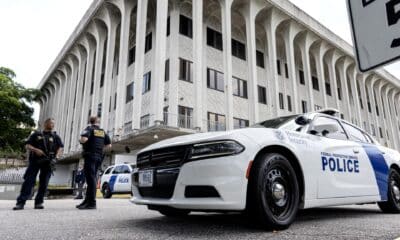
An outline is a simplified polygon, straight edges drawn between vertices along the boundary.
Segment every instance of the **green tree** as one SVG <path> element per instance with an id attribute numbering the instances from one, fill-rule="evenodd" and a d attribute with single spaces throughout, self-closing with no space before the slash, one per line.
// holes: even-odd
<path id="1" fill-rule="evenodd" d="M 36 125 L 32 117 L 34 110 L 30 105 L 38 100 L 41 95 L 40 91 L 36 89 L 28 89 L 19 84 L 14 81 L 16 74 L 11 69 L 0 67 L 0 152 L 4 155 L 14 155 L 24 152 L 23 147 L 24 141 Z"/>

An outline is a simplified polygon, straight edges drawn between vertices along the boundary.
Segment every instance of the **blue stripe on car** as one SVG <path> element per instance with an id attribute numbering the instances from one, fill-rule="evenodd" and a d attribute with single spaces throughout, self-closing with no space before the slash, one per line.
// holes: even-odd
<path id="1" fill-rule="evenodd" d="M 363 147 L 368 156 L 374 171 L 377 184 L 379 189 L 379 193 L 382 201 L 386 201 L 388 197 L 388 179 L 389 169 L 384 158 L 381 150 L 377 147 L 373 145 L 368 145 L 364 144 Z"/>
<path id="2" fill-rule="evenodd" d="M 114 191 L 114 187 L 117 177 L 117 175 L 112 175 L 109 182 L 110 187 L 110 191 L 113 192 Z"/>

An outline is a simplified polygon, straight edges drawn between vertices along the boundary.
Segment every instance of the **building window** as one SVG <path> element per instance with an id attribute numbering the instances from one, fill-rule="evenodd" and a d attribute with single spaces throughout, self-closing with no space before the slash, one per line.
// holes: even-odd
<path id="1" fill-rule="evenodd" d="M 281 110 L 285 109 L 284 108 L 284 103 L 283 94 L 281 93 L 279 93 L 279 105 Z"/>
<path id="2" fill-rule="evenodd" d="M 281 75 L 281 64 L 280 60 L 277 60 L 277 71 L 278 75 Z"/>
<path id="3" fill-rule="evenodd" d="M 383 134 L 382 129 L 380 126 L 379 129 L 380 138 L 383 138 Z"/>
<path id="4" fill-rule="evenodd" d="M 193 129 L 193 108 L 178 106 L 178 125 L 180 128 Z"/>
<path id="5" fill-rule="evenodd" d="M 149 92 L 151 89 L 151 72 L 146 73 L 143 77 L 143 83 L 142 90 L 142 94 Z"/>
<path id="6" fill-rule="evenodd" d="M 368 100 L 367 105 L 368 105 L 368 109 L 369 113 L 373 113 L 372 112 L 371 104 Z"/>
<path id="7" fill-rule="evenodd" d="M 319 82 L 318 78 L 313 76 L 312 78 L 312 82 L 313 88 L 314 90 L 319 91 Z"/>
<path id="8" fill-rule="evenodd" d="M 136 47 L 135 46 L 133 47 L 129 50 L 129 56 L 128 60 L 129 58 L 128 64 L 129 66 L 135 62 Z"/>
<path id="9" fill-rule="evenodd" d="M 256 63 L 258 67 L 265 68 L 265 63 L 264 56 L 263 52 L 259 51 L 256 51 Z"/>
<path id="10" fill-rule="evenodd" d="M 224 131 L 226 130 L 226 126 L 225 123 L 226 119 L 224 115 L 208 112 L 208 131 Z"/>
<path id="11" fill-rule="evenodd" d="M 380 115 L 379 109 L 377 104 L 376 107 L 375 105 L 376 109 L 377 116 L 381 116 Z"/>
<path id="12" fill-rule="evenodd" d="M 99 103 L 98 106 L 97 113 L 97 117 L 100 118 L 101 118 L 102 114 L 102 103 Z"/>
<path id="13" fill-rule="evenodd" d="M 285 68 L 285 77 L 288 78 L 289 78 L 288 64 L 286 63 L 284 64 Z"/>
<path id="14" fill-rule="evenodd" d="M 304 71 L 300 70 L 299 71 L 299 78 L 300 84 L 305 85 L 305 80 Z"/>
<path id="15" fill-rule="evenodd" d="M 261 86 L 258 86 L 258 99 L 259 103 L 266 104 L 267 104 L 267 101 L 266 88 Z"/>
<path id="16" fill-rule="evenodd" d="M 364 105 L 361 97 L 360 95 L 359 100 L 361 109 L 364 109 Z"/>
<path id="17" fill-rule="evenodd" d="M 127 84 L 126 91 L 126 103 L 128 103 L 134 99 L 134 84 L 133 82 L 131 83 L 128 85 Z"/>
<path id="18" fill-rule="evenodd" d="M 101 88 L 105 85 L 104 84 L 105 75 L 103 71 L 101 74 L 100 84 L 100 88 Z"/>
<path id="19" fill-rule="evenodd" d="M 223 50 L 223 46 L 222 35 L 221 33 L 209 28 L 207 28 L 207 45 L 222 51 Z"/>
<path id="20" fill-rule="evenodd" d="M 179 79 L 184 81 L 191 82 L 192 84 L 193 80 L 193 63 L 187 60 L 181 59 L 180 60 L 180 70 Z"/>
<path id="21" fill-rule="evenodd" d="M 115 93 L 114 98 L 114 105 L 113 109 L 116 110 L 117 102 L 117 93 Z"/>
<path id="22" fill-rule="evenodd" d="M 140 122 L 140 128 L 145 128 L 149 127 L 150 121 L 150 115 L 148 114 L 143 116 L 142 115 Z"/>
<path id="23" fill-rule="evenodd" d="M 326 82 L 325 83 L 326 93 L 328 96 L 332 96 L 331 87 L 330 83 Z"/>
<path id="24" fill-rule="evenodd" d="M 288 109 L 289 112 L 293 112 L 292 111 L 291 96 L 287 95 L 287 99 Z"/>
<path id="25" fill-rule="evenodd" d="M 167 36 L 171 35 L 170 34 L 170 17 L 168 17 L 167 20 Z"/>
<path id="26" fill-rule="evenodd" d="M 317 111 L 322 109 L 322 106 L 316 105 L 314 105 L 314 110 Z"/>
<path id="27" fill-rule="evenodd" d="M 337 89 L 338 95 L 338 99 L 341 100 L 342 100 L 341 92 L 341 88 L 339 88 Z"/>
<path id="28" fill-rule="evenodd" d="M 307 113 L 308 112 L 307 107 L 307 102 L 303 100 L 302 103 L 302 111 L 303 113 Z"/>
<path id="29" fill-rule="evenodd" d="M 246 60 L 246 49 L 245 44 L 242 43 L 234 39 L 232 39 L 232 55 L 243 60 Z"/>
<path id="30" fill-rule="evenodd" d="M 165 80 L 166 82 L 169 81 L 170 75 L 170 61 L 168 58 L 165 63 Z"/>
<path id="31" fill-rule="evenodd" d="M 93 95 L 94 89 L 94 81 L 91 82 L 90 95 Z"/>
<path id="32" fill-rule="evenodd" d="M 145 39 L 145 53 L 146 53 L 152 49 L 152 33 L 151 33 L 147 35 Z"/>
<path id="33" fill-rule="evenodd" d="M 224 92 L 224 77 L 223 73 L 211 69 L 207 69 L 207 86 L 208 88 Z"/>
<path id="34" fill-rule="evenodd" d="M 340 118 L 344 120 L 344 114 L 340 114 Z"/>
<path id="35" fill-rule="evenodd" d="M 247 86 L 247 81 L 233 77 L 233 95 L 236 96 L 248 99 Z"/>
<path id="36" fill-rule="evenodd" d="M 185 16 L 181 15 L 180 16 L 180 21 L 179 30 L 180 34 L 181 34 L 190 38 L 192 38 L 193 34 L 193 26 L 192 19 L 189 18 Z"/>
<path id="37" fill-rule="evenodd" d="M 238 118 L 234 118 L 234 129 L 238 129 L 245 128 L 249 126 L 249 120 L 240 119 Z"/>

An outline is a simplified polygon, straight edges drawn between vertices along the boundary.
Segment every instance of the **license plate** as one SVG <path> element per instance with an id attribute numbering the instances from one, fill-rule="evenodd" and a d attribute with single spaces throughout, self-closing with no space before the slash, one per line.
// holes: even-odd
<path id="1" fill-rule="evenodd" d="M 153 170 L 147 170 L 143 171 L 139 171 L 139 187 L 152 187 L 153 185 Z"/>

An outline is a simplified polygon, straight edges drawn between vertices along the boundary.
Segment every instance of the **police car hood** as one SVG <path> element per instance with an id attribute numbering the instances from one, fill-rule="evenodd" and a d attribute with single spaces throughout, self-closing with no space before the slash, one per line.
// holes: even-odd
<path id="1" fill-rule="evenodd" d="M 224 139 L 227 140 L 232 139 L 236 139 L 236 136 L 239 135 L 247 137 L 245 133 L 248 130 L 244 129 L 239 129 L 237 130 L 227 131 L 221 132 L 217 132 L 199 133 L 176 137 L 164 140 L 154 144 L 150 145 L 139 152 L 143 152 L 156 149 L 157 149 L 169 147 L 176 146 L 186 145 L 209 141 L 220 140 Z"/>

